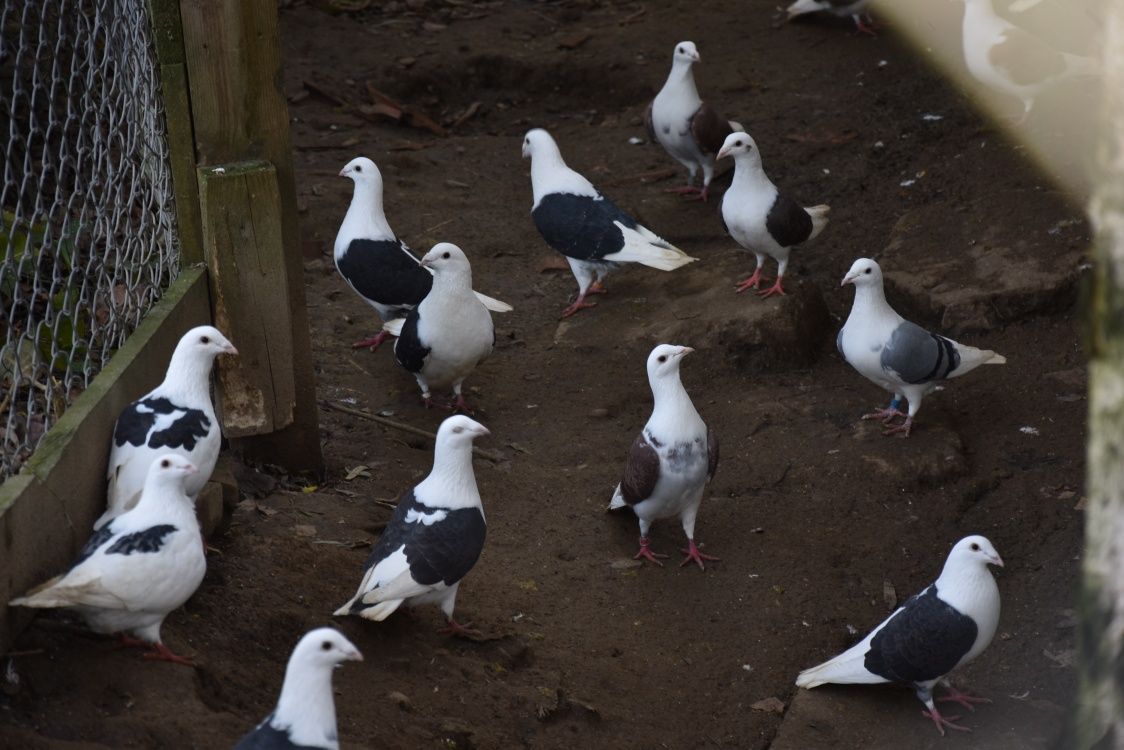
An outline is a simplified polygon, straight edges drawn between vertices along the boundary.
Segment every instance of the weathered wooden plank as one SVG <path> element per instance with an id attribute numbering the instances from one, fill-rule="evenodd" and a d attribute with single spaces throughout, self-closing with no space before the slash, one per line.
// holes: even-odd
<path id="1" fill-rule="evenodd" d="M 233 438 L 271 433 L 292 424 L 296 397 L 292 360 L 292 340 L 281 226 L 281 204 L 275 168 L 265 161 L 252 161 L 200 168 L 198 175 L 204 232 L 204 248 L 211 275 L 211 290 L 216 323 L 239 349 L 240 357 L 220 364 L 221 419 L 226 436 Z"/>
<path id="2" fill-rule="evenodd" d="M 106 467 L 113 425 L 123 407 L 161 382 L 171 353 L 182 334 L 191 327 L 210 322 L 210 305 L 205 270 L 197 267 L 184 270 L 91 384 L 69 407 L 47 435 L 21 473 L 0 485 L 0 602 L 5 602 L 64 569 L 87 539 L 93 522 L 104 509 Z M 6 651 L 19 627 L 31 618 L 17 608 L 0 607 L 0 653 Z"/>

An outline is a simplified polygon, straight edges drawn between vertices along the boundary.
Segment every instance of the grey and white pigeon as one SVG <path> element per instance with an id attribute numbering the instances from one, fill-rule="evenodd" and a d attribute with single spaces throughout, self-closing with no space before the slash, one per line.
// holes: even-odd
<path id="1" fill-rule="evenodd" d="M 544 129 L 534 129 L 527 132 L 522 147 L 523 157 L 532 159 L 531 176 L 533 195 L 532 219 L 547 244 L 566 257 L 579 286 L 577 300 L 562 311 L 561 317 L 566 318 L 597 303 L 585 302 L 587 294 L 604 293 L 603 278 L 622 263 L 635 262 L 660 270 L 669 271 L 696 260 L 642 226 L 600 193 L 589 181 L 566 165 L 554 140 Z"/>
<path id="2" fill-rule="evenodd" d="M 1018 27 L 997 14 L 991 0 L 965 0 L 965 10 L 962 29 L 962 39 L 966 65 L 970 73 L 984 85 L 1020 100 L 1024 109 L 1020 122 L 1028 117 L 1036 99 L 1044 90 L 1074 77 L 1085 77 L 1101 75 L 1101 67 L 1096 60 L 1058 50 L 1045 41 Z"/>
<path id="3" fill-rule="evenodd" d="M 420 264 L 434 274 L 433 290 L 405 318 L 388 322 L 384 328 L 399 337 L 395 342 L 394 351 L 397 362 L 416 377 L 426 407 L 446 405 L 433 399 L 431 389 L 452 387 L 455 397 L 452 408 L 471 413 L 471 408 L 462 394 L 462 386 L 465 379 L 492 351 L 496 339 L 490 313 L 472 292 L 472 272 L 468 259 L 460 248 L 450 243 L 438 243 L 423 258 Z"/>
<path id="4" fill-rule="evenodd" d="M 1003 566 L 1003 562 L 989 541 L 981 536 L 969 536 L 959 541 L 952 549 L 938 579 L 924 590 L 910 598 L 855 646 L 824 663 L 801 672 L 796 681 L 797 687 L 812 688 L 825 684 L 872 684 L 893 682 L 912 686 L 927 710 L 922 713 L 934 722 L 943 736 L 945 727 L 963 730 L 968 728 L 953 723 L 959 716 L 942 716 L 934 702 L 933 689 L 939 681 L 950 692 L 935 700 L 956 702 L 972 711 L 972 704 L 989 701 L 957 690 L 947 681 L 947 675 L 975 658 L 989 645 L 996 631 L 1000 613 L 1000 594 L 988 565 Z"/>
<path id="5" fill-rule="evenodd" d="M 610 511 L 630 506 L 640 521 L 640 549 L 634 559 L 645 559 L 663 566 L 658 560 L 667 556 L 651 552 L 649 531 L 653 521 L 676 516 L 680 518 L 688 543 L 681 566 L 693 562 L 705 569 L 703 561 L 720 559 L 700 552 L 694 537 L 694 526 L 705 486 L 717 469 L 719 450 L 717 437 L 698 414 L 680 379 L 680 365 L 682 358 L 694 350 L 688 347 L 663 344 L 654 348 L 647 359 L 647 371 L 654 402 L 652 414 L 630 449 L 622 479 L 611 498 Z"/>
<path id="6" fill-rule="evenodd" d="M 397 238 L 389 225 L 384 212 L 382 176 L 374 162 L 365 157 L 357 157 L 344 166 L 339 175 L 353 180 L 354 188 L 352 200 L 337 235 L 334 246 L 334 260 L 339 273 L 353 290 L 376 310 L 383 322 L 405 317 L 428 294 L 432 284 L 432 275 L 419 262 L 404 242 Z M 374 352 L 391 334 L 384 329 L 377 334 L 354 343 L 352 348 L 368 348 Z M 476 292 L 481 302 L 490 310 L 497 312 L 510 312 L 513 308 L 508 304 Z"/>
<path id="7" fill-rule="evenodd" d="M 992 351 L 978 349 L 930 332 L 904 319 L 888 303 L 885 296 L 881 267 L 871 259 L 861 258 L 855 261 L 841 283 L 855 285 L 855 300 L 849 315 L 836 340 L 837 349 L 847 362 L 867 379 L 892 393 L 893 397 L 888 408 L 864 415 L 862 419 L 877 419 L 889 427 L 884 434 L 908 437 L 924 396 L 944 380 L 961 376 L 981 365 L 1005 364 L 1006 358 Z M 908 401 L 908 415 L 900 410 L 903 395 Z M 905 418 L 901 424 L 893 424 L 898 417 Z"/>
<path id="8" fill-rule="evenodd" d="M 691 67 L 700 60 L 696 45 L 688 40 L 676 44 L 671 71 L 664 85 L 645 111 L 645 124 L 651 138 L 659 142 L 669 154 L 689 170 L 686 187 L 674 188 L 673 192 L 695 196 L 704 201 L 708 200 L 708 189 L 714 174 L 715 156 L 730 133 L 743 130 L 740 124 L 723 118 L 711 105 L 699 97 Z M 701 188 L 694 185 L 695 178 L 700 168 L 704 174 Z"/>
<path id="9" fill-rule="evenodd" d="M 38 608 L 71 608 L 81 615 L 95 633 L 120 633 L 125 644 L 152 648 L 145 656 L 191 665 L 191 661 L 175 654 L 162 643 L 159 631 L 166 616 L 186 602 L 201 584 L 207 567 L 193 500 L 186 492 L 186 483 L 200 472 L 192 463 L 176 453 L 165 452 L 152 461 L 142 493 L 135 507 L 112 519 L 95 531 L 67 571 L 30 591 L 27 595 L 11 600 L 10 605 Z M 139 641 L 124 635 L 131 632 Z"/>
<path id="10" fill-rule="evenodd" d="M 334 669 L 347 661 L 363 661 L 362 653 L 335 628 L 325 627 L 313 630 L 303 636 L 294 649 L 288 663 L 279 699 L 274 711 L 236 744 L 235 750 L 280 750 L 304 748 L 322 750 L 338 750 L 339 745 L 332 679 Z"/>
<path id="11" fill-rule="evenodd" d="M 812 13 L 823 12 L 842 18 L 850 16 L 855 24 L 856 31 L 874 36 L 876 30 L 868 23 L 869 14 L 865 13 L 870 0 L 797 0 L 787 8 L 788 20 L 803 15 Z M 863 15 L 866 15 L 868 19 L 864 20 Z"/>
<path id="12" fill-rule="evenodd" d="M 455 415 L 444 420 L 437 432 L 432 470 L 425 479 L 402 496 L 391 519 L 364 564 L 364 574 L 356 595 L 333 614 L 338 616 L 355 615 L 374 621 L 382 621 L 403 605 L 438 604 L 449 623 L 441 632 L 457 635 L 475 635 L 470 623 L 460 624 L 452 617 L 459 584 L 475 565 L 482 551 L 486 534 L 486 523 L 472 465 L 472 447 L 475 439 L 490 434 L 484 426 L 463 415 Z"/>
<path id="13" fill-rule="evenodd" d="M 762 280 L 762 269 L 767 255 L 778 262 L 778 275 L 773 286 L 759 294 L 763 297 L 784 293 L 782 282 L 792 248 L 816 237 L 827 225 L 830 206 L 822 205 L 805 208 L 778 190 L 765 174 L 759 151 L 753 138 L 745 133 L 734 133 L 727 137 L 717 158 L 732 157 L 735 163 L 735 173 L 731 186 L 722 197 L 721 214 L 726 230 L 741 247 L 755 254 L 757 263 L 755 273 L 737 284 L 736 291 L 740 293 L 750 288 L 757 289 Z"/>
<path id="14" fill-rule="evenodd" d="M 221 448 L 221 429 L 216 417 L 211 396 L 211 373 L 214 360 L 220 354 L 238 355 L 237 349 L 213 326 L 200 326 L 190 330 L 180 339 L 169 362 L 164 381 L 153 390 L 124 409 L 115 425 L 107 472 L 107 509 L 94 524 L 95 530 L 135 506 L 145 484 L 150 465 L 157 456 L 172 451 L 191 462 L 199 470 L 187 479 L 186 492 L 194 501 L 212 474 Z"/>

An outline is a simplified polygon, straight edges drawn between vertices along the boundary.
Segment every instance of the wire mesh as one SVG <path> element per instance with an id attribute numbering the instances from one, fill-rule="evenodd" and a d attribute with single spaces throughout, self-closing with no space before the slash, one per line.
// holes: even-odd
<path id="1" fill-rule="evenodd" d="M 3 154 L 0 217 L 0 427 L 3 431 L 0 482 L 19 470 L 54 422 L 86 387 L 172 281 L 179 270 L 172 189 L 158 72 L 145 0 L 0 0 L 0 146 Z"/>

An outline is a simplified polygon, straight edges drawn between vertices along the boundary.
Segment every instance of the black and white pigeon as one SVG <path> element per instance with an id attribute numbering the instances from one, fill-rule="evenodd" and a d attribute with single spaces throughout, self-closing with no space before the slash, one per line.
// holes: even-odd
<path id="1" fill-rule="evenodd" d="M 188 331 L 179 341 L 169 363 L 164 381 L 153 390 L 124 409 L 115 424 L 107 472 L 107 509 L 94 524 L 95 530 L 135 506 L 146 481 L 149 467 L 156 456 L 172 451 L 191 462 L 199 470 L 187 479 L 186 492 L 194 500 L 212 475 L 221 447 L 221 429 L 216 417 L 211 396 L 211 375 L 214 359 L 221 354 L 238 355 L 237 349 L 213 326 L 199 326 Z"/>
<path id="2" fill-rule="evenodd" d="M 522 149 L 524 158 L 532 158 L 531 177 L 533 193 L 532 217 L 537 228 L 548 245 L 565 256 L 579 285 L 578 296 L 574 303 L 563 310 L 561 317 L 566 318 L 583 308 L 594 307 L 596 303 L 584 301 L 588 294 L 604 293 L 603 278 L 624 262 L 636 262 L 659 270 L 670 271 L 695 260 L 638 223 L 595 189 L 589 181 L 566 165 L 554 140 L 544 129 L 532 129 L 525 136 Z"/>
<path id="3" fill-rule="evenodd" d="M 640 533 L 640 549 L 634 559 L 645 559 L 662 566 L 658 559 L 668 556 L 651 552 L 649 531 L 653 520 L 679 516 L 688 541 L 688 548 L 681 551 L 686 555 L 680 566 L 693 562 L 704 568 L 704 560 L 719 560 L 700 551 L 694 537 L 694 526 L 706 483 L 712 478 L 717 468 L 719 453 L 717 436 L 700 417 L 680 380 L 680 365 L 682 358 L 694 350 L 688 347 L 663 344 L 654 348 L 647 359 L 647 371 L 654 402 L 652 415 L 630 448 L 622 480 L 614 492 L 609 509 L 631 508 L 639 519 Z"/>
<path id="4" fill-rule="evenodd" d="M 472 292 L 472 272 L 468 259 L 460 248 L 450 243 L 438 243 L 422 258 L 421 265 L 434 273 L 433 290 L 405 318 L 389 322 L 383 327 L 399 337 L 395 342 L 394 351 L 397 362 L 416 377 L 426 407 L 446 405 L 433 399 L 431 389 L 452 387 L 455 399 L 451 407 L 471 414 L 471 409 L 462 392 L 463 381 L 492 351 L 496 339 L 490 313 Z"/>
<path id="5" fill-rule="evenodd" d="M 874 684 L 892 682 L 910 685 L 927 708 L 923 715 L 933 720 L 942 735 L 945 727 L 963 730 L 968 729 L 953 723 L 959 716 L 942 716 L 934 702 L 933 689 L 939 681 L 950 692 L 936 701 L 954 701 L 972 711 L 972 704 L 989 701 L 957 690 L 947 681 L 947 674 L 975 658 L 989 645 L 995 633 L 1000 615 L 1000 594 L 988 565 L 1003 566 L 1003 562 L 989 541 L 981 536 L 969 536 L 959 541 L 952 549 L 938 579 L 924 590 L 909 599 L 856 645 L 825 663 L 801 672 L 796 681 L 797 687 L 812 688 L 825 684 Z"/>
<path id="6" fill-rule="evenodd" d="M 787 8 L 788 20 L 807 14 L 823 12 L 842 18 L 851 17 L 855 25 L 856 31 L 874 36 L 876 32 L 869 22 L 869 14 L 865 13 L 870 0 L 797 0 Z"/>
<path id="7" fill-rule="evenodd" d="M 457 635 L 476 635 L 470 623 L 458 624 L 453 615 L 459 583 L 475 565 L 482 551 L 486 534 L 486 523 L 472 465 L 472 448 L 474 439 L 490 434 L 484 426 L 463 415 L 456 415 L 445 419 L 438 430 L 435 442 L 433 467 L 429 475 L 401 498 L 392 517 L 364 564 L 364 575 L 355 596 L 335 612 L 336 616 L 355 615 L 374 621 L 382 621 L 403 605 L 439 604 L 449 624 L 441 632 Z"/>
<path id="8" fill-rule="evenodd" d="M 80 614 L 95 633 L 119 633 L 124 644 L 151 648 L 144 656 L 191 665 L 191 661 L 175 654 L 162 643 L 159 631 L 166 616 L 186 602 L 200 586 L 207 566 L 192 497 L 186 493 L 186 483 L 200 473 L 192 463 L 176 453 L 165 452 L 153 461 L 137 505 L 103 525 L 91 536 L 67 572 L 39 586 L 9 604 L 37 608 L 71 608 Z M 139 641 L 124 634 L 132 633 Z"/>
<path id="9" fill-rule="evenodd" d="M 363 661 L 362 653 L 335 628 L 325 627 L 313 630 L 303 636 L 294 649 L 288 663 L 279 699 L 274 711 L 236 745 L 234 750 L 294 750 L 301 748 L 324 750 L 338 750 L 339 745 L 332 679 L 334 669 L 347 661 Z"/>
<path id="10" fill-rule="evenodd" d="M 762 269 L 767 255 L 778 262 L 778 275 L 772 287 L 759 294 L 763 297 L 784 293 L 782 282 L 792 248 L 816 237 L 827 224 L 830 207 L 822 204 L 807 209 L 780 192 L 765 174 L 759 151 L 753 138 L 745 133 L 733 133 L 727 138 L 717 158 L 729 156 L 735 160 L 735 172 L 731 186 L 722 197 L 721 214 L 727 232 L 745 249 L 755 254 L 757 264 L 754 274 L 738 283 L 735 290 L 740 293 L 750 288 L 757 289 L 762 280 Z"/>
<path id="11" fill-rule="evenodd" d="M 700 60 L 696 45 L 688 40 L 676 44 L 671 71 L 664 85 L 645 111 L 645 123 L 651 138 L 659 142 L 669 154 L 689 170 L 686 187 L 672 189 L 673 192 L 694 196 L 704 201 L 708 200 L 708 189 L 714 174 L 715 156 L 730 133 L 744 130 L 740 124 L 723 118 L 711 105 L 700 99 L 691 67 Z M 703 173 L 702 187 L 693 185 L 700 168 Z"/>
<path id="12" fill-rule="evenodd" d="M 334 260 L 339 273 L 354 291 L 376 310 L 384 323 L 404 317 L 424 299 L 432 285 L 432 275 L 419 262 L 404 242 L 397 238 L 389 225 L 384 212 L 382 176 L 374 162 L 365 157 L 357 157 L 344 166 L 339 175 L 351 179 L 354 184 L 353 197 L 337 235 L 334 246 Z M 374 352 L 392 334 L 384 329 L 377 334 L 354 343 L 353 348 L 368 348 Z M 477 292 L 477 296 L 488 309 L 497 312 L 511 312 L 512 306 Z"/>
<path id="13" fill-rule="evenodd" d="M 962 29 L 963 48 L 967 69 L 979 81 L 990 88 L 1021 100 L 1024 109 L 1020 123 L 1028 117 L 1036 99 L 1046 89 L 1073 78 L 1101 75 L 1102 68 L 1094 59 L 1057 50 L 1047 42 L 1010 22 L 996 13 L 991 0 L 966 0 Z"/>
<path id="14" fill-rule="evenodd" d="M 982 365 L 1003 365 L 1007 359 L 993 351 L 978 349 L 930 332 L 903 318 L 889 305 L 885 297 L 882 271 L 876 262 L 866 257 L 855 261 L 841 283 L 855 285 L 855 299 L 850 313 L 836 340 L 838 351 L 851 366 L 869 380 L 893 394 L 889 407 L 864 415 L 862 419 L 877 419 L 889 428 L 883 433 L 908 437 L 924 396 L 944 380 L 961 376 Z M 903 395 L 908 401 L 908 415 L 900 410 Z M 898 417 L 905 418 L 901 424 L 893 424 Z"/>

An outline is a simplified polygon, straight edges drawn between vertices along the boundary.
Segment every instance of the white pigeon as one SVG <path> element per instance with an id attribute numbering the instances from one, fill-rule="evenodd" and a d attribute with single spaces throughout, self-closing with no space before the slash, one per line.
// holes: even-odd
<path id="1" fill-rule="evenodd" d="M 382 176 L 374 162 L 365 157 L 357 157 L 344 166 L 339 175 L 351 179 L 354 184 L 353 197 L 337 235 L 334 246 L 334 260 L 339 273 L 354 291 L 376 310 L 383 322 L 405 317 L 429 292 L 432 285 L 432 275 L 419 262 L 404 242 L 397 238 L 389 225 L 384 212 Z M 355 343 L 352 348 L 368 348 L 374 352 L 391 334 L 385 330 Z M 477 292 L 477 296 L 488 309 L 497 312 L 509 312 L 513 309 L 510 305 Z"/>
<path id="2" fill-rule="evenodd" d="M 885 297 L 882 271 L 875 261 L 864 257 L 855 261 L 841 283 L 855 285 L 855 299 L 850 313 L 836 340 L 838 351 L 850 365 L 865 377 L 893 394 L 889 407 L 863 416 L 863 419 L 878 419 L 889 428 L 884 434 L 908 437 L 924 396 L 933 390 L 940 381 L 961 376 L 981 365 L 1005 364 L 1006 358 L 992 351 L 978 349 L 927 331 L 901 317 L 888 303 Z M 903 395 L 908 401 L 908 414 L 899 411 Z M 904 423 L 893 425 L 896 417 L 904 417 Z"/>
<path id="3" fill-rule="evenodd" d="M 692 71 L 693 64 L 701 60 L 695 44 L 685 40 L 675 46 L 671 71 L 664 85 L 645 111 L 645 123 L 651 138 L 659 142 L 670 155 L 686 167 L 689 172 L 686 186 L 672 191 L 685 194 L 695 194 L 705 202 L 708 198 L 708 190 L 714 174 L 715 157 L 729 133 L 743 130 L 741 124 L 723 119 L 710 104 L 700 99 Z M 702 188 L 693 185 L 700 167 L 703 173 Z"/>
<path id="4" fill-rule="evenodd" d="M 438 243 L 423 257 L 421 264 L 434 273 L 433 289 L 406 318 L 388 322 L 384 328 L 399 337 L 395 342 L 394 351 L 397 362 L 416 377 L 426 407 L 446 405 L 433 400 L 431 389 L 451 386 L 455 396 L 452 408 L 471 413 L 471 408 L 462 394 L 463 381 L 492 351 L 495 340 L 494 327 L 489 311 L 473 294 L 471 266 L 462 249 L 450 243 Z"/>
<path id="5" fill-rule="evenodd" d="M 134 507 L 145 483 L 149 467 L 156 456 L 172 451 L 194 464 L 199 470 L 187 480 L 186 492 L 194 501 L 212 474 L 221 446 L 221 429 L 216 417 L 211 397 L 211 374 L 214 358 L 220 354 L 238 355 L 237 349 L 213 326 L 200 326 L 190 330 L 180 339 L 169 362 L 164 381 L 153 390 L 124 409 L 115 424 L 107 472 L 107 509 L 94 524 L 94 529 L 100 529 L 109 521 Z"/>
<path id="6" fill-rule="evenodd" d="M 991 0 L 966 0 L 962 31 L 963 48 L 967 69 L 980 82 L 993 89 L 1019 99 L 1024 104 L 1020 124 L 1028 117 L 1036 99 L 1044 90 L 1074 77 L 1101 75 L 1101 68 L 1095 59 L 1059 51 L 1048 43 L 1011 23 L 996 13 Z"/>
<path id="7" fill-rule="evenodd" d="M 400 607 L 434 603 L 439 605 L 449 624 L 442 632 L 457 635 L 476 635 L 470 623 L 460 624 L 452 617 L 459 583 L 477 562 L 485 541 L 486 523 L 472 465 L 472 447 L 474 439 L 490 434 L 484 426 L 463 415 L 455 415 L 444 420 L 436 435 L 433 466 L 429 475 L 401 498 L 392 517 L 364 564 L 364 574 L 356 595 L 333 614 L 338 616 L 355 615 L 374 621 L 382 621 Z"/>
<path id="8" fill-rule="evenodd" d="M 922 713 L 933 721 L 943 736 L 945 727 L 967 730 L 953 722 L 958 716 L 942 716 L 936 707 L 932 692 L 939 681 L 950 693 L 936 700 L 956 702 L 971 710 L 973 703 L 990 701 L 955 690 L 947 680 L 947 674 L 975 658 L 989 645 L 996 631 L 1000 613 L 1000 594 L 988 565 L 1003 566 L 1003 562 L 989 541 L 981 536 L 968 536 L 953 547 L 938 579 L 924 590 L 909 599 L 856 645 L 825 663 L 801 672 L 796 681 L 797 687 L 812 688 L 825 684 L 872 684 L 894 682 L 912 686 L 928 710 Z"/>
<path id="9" fill-rule="evenodd" d="M 810 13 L 825 12 L 843 18 L 850 16 L 855 24 L 856 31 L 874 36 L 876 31 L 863 17 L 870 0 L 797 0 L 787 8 L 788 20 Z"/>
<path id="10" fill-rule="evenodd" d="M 757 263 L 755 273 L 737 284 L 736 291 L 740 293 L 750 288 L 757 289 L 762 280 L 761 273 L 767 255 L 778 262 L 778 274 L 774 285 L 759 296 L 784 295 L 782 283 L 792 248 L 816 237 L 827 224 L 830 206 L 822 205 L 805 208 L 780 192 L 765 174 L 759 151 L 753 138 L 745 133 L 734 133 L 727 137 L 717 157 L 731 156 L 735 163 L 735 173 L 731 186 L 722 197 L 721 214 L 726 231 L 744 248 L 755 254 Z"/>
<path id="11" fill-rule="evenodd" d="M 712 478 L 717 468 L 719 453 L 717 437 L 698 414 L 680 379 L 681 358 L 695 350 L 687 347 L 662 344 L 654 347 L 647 360 L 647 371 L 654 402 L 652 414 L 630 449 L 621 483 L 615 489 L 609 510 L 631 507 L 639 519 L 640 533 L 640 549 L 633 559 L 645 559 L 662 566 L 658 558 L 666 557 L 650 550 L 649 528 L 654 520 L 676 516 L 680 518 L 688 543 L 681 566 L 693 561 L 705 569 L 703 561 L 720 559 L 700 552 L 694 537 L 694 526 L 706 483 Z"/>
<path id="12" fill-rule="evenodd" d="M 144 656 L 191 665 L 190 661 L 171 652 L 161 641 L 160 628 L 166 616 L 186 602 L 202 583 L 207 568 L 193 500 L 186 492 L 186 483 L 200 473 L 194 465 L 176 453 L 163 453 L 152 462 L 141 496 L 134 508 L 119 515 L 94 532 L 68 571 L 9 603 L 14 606 L 41 608 L 70 608 L 82 615 L 91 629 L 99 633 L 120 633 L 125 644 L 149 646 L 152 650 Z M 136 642 L 124 635 L 127 630 L 141 640 Z"/>
<path id="13" fill-rule="evenodd" d="M 636 262 L 659 270 L 670 271 L 695 260 L 638 223 L 595 189 L 589 181 L 566 165 L 554 140 L 544 129 L 532 129 L 525 136 L 522 149 L 524 158 L 532 158 L 531 177 L 533 193 L 532 219 L 546 243 L 566 258 L 579 285 L 577 300 L 562 311 L 561 317 L 566 318 L 585 308 L 593 307 L 597 304 L 584 301 L 588 294 L 604 293 L 603 278 L 624 262 Z"/>
<path id="14" fill-rule="evenodd" d="M 335 628 L 325 627 L 313 630 L 303 636 L 294 649 L 288 663 L 279 699 L 274 711 L 236 745 L 234 750 L 280 750 L 284 748 L 315 748 L 319 750 L 338 750 L 339 746 L 332 679 L 334 669 L 347 661 L 363 661 L 362 653 Z"/>

